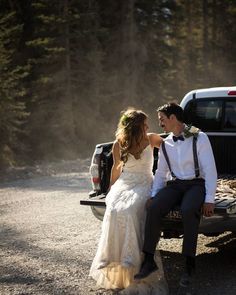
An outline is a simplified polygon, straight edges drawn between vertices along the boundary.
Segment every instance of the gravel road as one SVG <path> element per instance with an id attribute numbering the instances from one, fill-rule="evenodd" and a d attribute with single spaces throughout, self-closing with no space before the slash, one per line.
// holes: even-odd
<path id="1" fill-rule="evenodd" d="M 82 168 L 79 172 L 69 171 L 54 171 L 54 175 L 32 177 L 14 178 L 14 180 L 2 183 L 0 189 L 0 294 L 5 295 L 53 294 L 84 295 L 113 294 L 109 291 L 97 290 L 92 279 L 88 278 L 88 273 L 91 262 L 96 250 L 96 244 L 100 233 L 101 223 L 93 216 L 89 207 L 79 205 L 79 200 L 87 198 L 87 194 L 91 187 L 87 170 Z M 210 237 L 199 236 L 197 264 L 198 271 L 190 294 L 213 295 L 236 295 L 236 236 L 229 233 L 216 237 Z M 176 286 L 181 272 L 182 258 L 180 254 L 182 240 L 175 239 L 160 241 L 160 248 L 165 272 L 171 295 L 177 294 Z"/>

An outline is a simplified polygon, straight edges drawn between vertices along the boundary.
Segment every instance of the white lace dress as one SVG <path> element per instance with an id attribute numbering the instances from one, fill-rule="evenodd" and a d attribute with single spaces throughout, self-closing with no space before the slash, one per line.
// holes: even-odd
<path id="1" fill-rule="evenodd" d="M 156 260 L 158 264 L 159 270 L 147 278 L 138 282 L 134 282 L 133 277 L 136 272 L 138 272 L 142 261 L 142 248 L 144 235 L 145 215 L 145 204 L 150 195 L 150 191 L 153 178 L 152 172 L 153 160 L 153 151 L 149 144 L 142 153 L 140 159 L 136 159 L 130 154 L 128 159 L 119 178 L 112 187 L 106 198 L 106 210 L 102 225 L 102 231 L 97 251 L 91 267 L 89 275 L 97 281 L 97 285 L 106 289 L 124 289 L 121 294 L 164 295 L 168 294 L 167 286 L 164 278 L 162 265 L 160 256 L 158 251 Z"/>

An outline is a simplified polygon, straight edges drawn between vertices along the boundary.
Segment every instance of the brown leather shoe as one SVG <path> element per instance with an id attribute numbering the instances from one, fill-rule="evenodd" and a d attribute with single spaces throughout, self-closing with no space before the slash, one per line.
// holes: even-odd
<path id="1" fill-rule="evenodd" d="M 140 273 L 137 273 L 134 277 L 135 280 L 139 280 L 145 278 L 157 270 L 158 270 L 158 266 L 156 265 L 155 261 L 144 261 L 144 263 L 143 263 L 139 272 Z"/>
<path id="2" fill-rule="evenodd" d="M 180 279 L 179 284 L 182 287 L 188 287 L 192 283 L 195 272 L 195 258 L 193 257 L 187 256 L 186 258 L 186 262 L 185 271 L 182 275 Z"/>
<path id="3" fill-rule="evenodd" d="M 185 288 L 189 286 L 190 285 L 192 281 L 192 277 L 187 273 L 184 273 L 181 277 L 179 283 L 180 286 Z"/>

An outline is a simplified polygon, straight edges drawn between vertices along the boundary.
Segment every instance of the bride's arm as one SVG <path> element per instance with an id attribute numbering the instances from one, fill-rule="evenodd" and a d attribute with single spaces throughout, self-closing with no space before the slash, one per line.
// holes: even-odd
<path id="1" fill-rule="evenodd" d="M 163 140 L 161 136 L 158 134 L 154 133 L 150 133 L 148 134 L 150 143 L 153 149 L 155 147 L 159 148 Z"/>
<path id="2" fill-rule="evenodd" d="M 120 154 L 120 150 L 119 143 L 116 141 L 115 141 L 112 148 L 113 160 L 113 165 L 111 171 L 110 183 L 109 188 L 114 184 L 119 177 L 122 171 L 123 162 L 121 161 Z"/>

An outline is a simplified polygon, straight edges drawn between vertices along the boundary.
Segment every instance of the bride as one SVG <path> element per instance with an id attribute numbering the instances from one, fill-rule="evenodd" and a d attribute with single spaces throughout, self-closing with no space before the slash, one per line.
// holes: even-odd
<path id="1" fill-rule="evenodd" d="M 122 294 L 138 294 L 167 295 L 168 289 L 164 277 L 161 259 L 158 251 L 156 256 L 156 263 L 159 269 L 143 281 L 134 281 L 134 275 L 139 269 L 142 262 L 142 250 L 145 220 L 145 206 L 149 196 L 153 178 L 152 172 L 153 160 L 153 147 L 159 147 L 162 141 L 161 137 L 157 134 L 153 133 L 147 133 L 148 129 L 147 116 L 142 110 L 130 109 L 130 108 L 123 112 L 120 118 L 116 134 L 116 139 L 112 147 L 113 157 L 113 166 L 111 171 L 110 186 L 110 190 L 106 197 L 106 209 L 102 225 L 102 231 L 97 251 L 91 267 L 89 275 L 97 281 L 97 286 L 107 289 L 123 289 Z"/>

